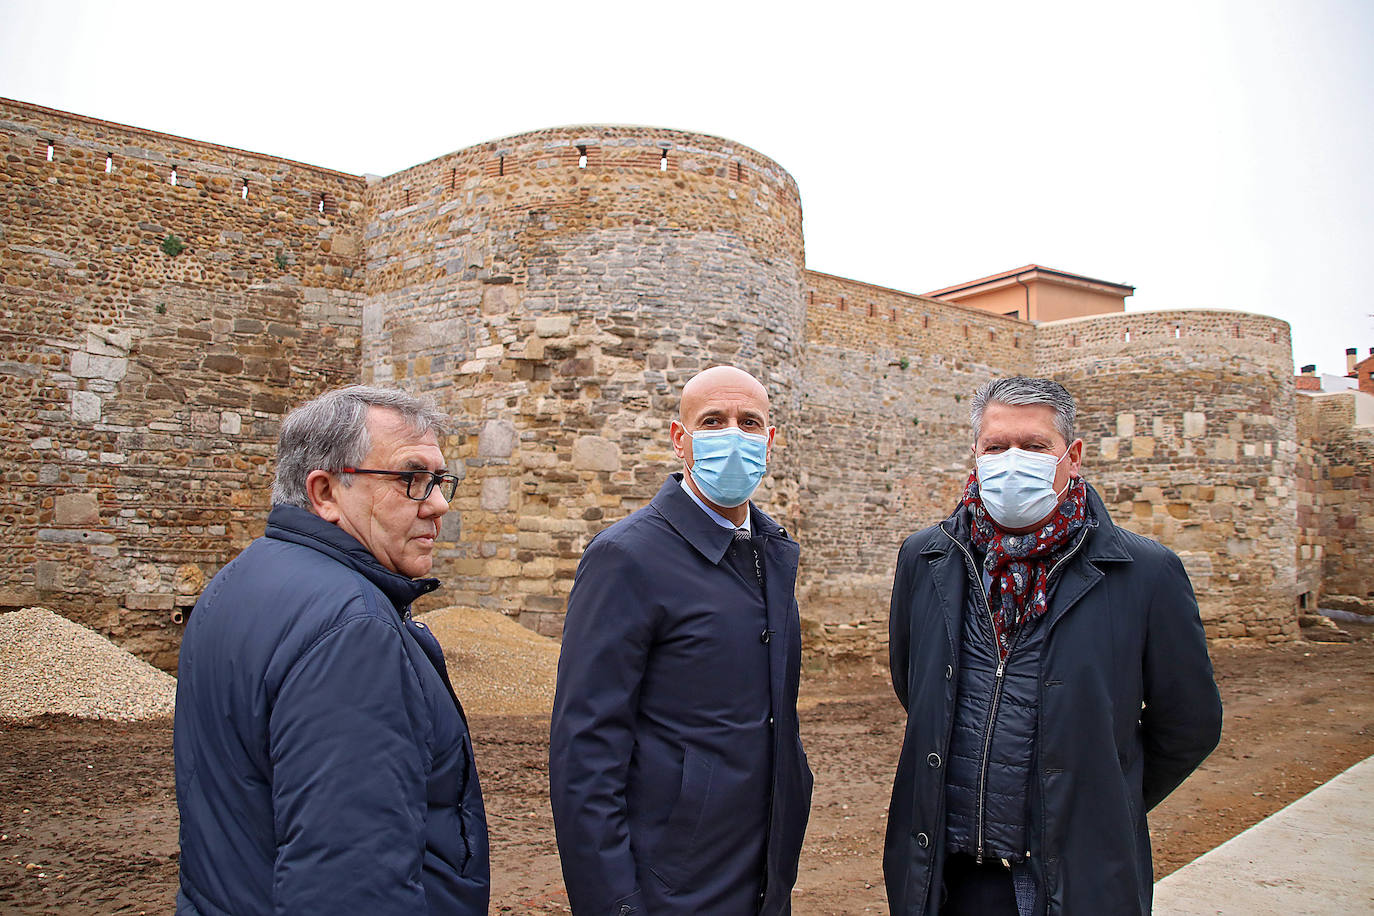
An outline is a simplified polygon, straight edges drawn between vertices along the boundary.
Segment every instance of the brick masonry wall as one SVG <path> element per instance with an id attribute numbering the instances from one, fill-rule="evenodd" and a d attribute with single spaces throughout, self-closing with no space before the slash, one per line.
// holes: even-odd
<path id="1" fill-rule="evenodd" d="M 455 422 L 444 451 L 463 482 L 441 535 L 436 572 L 446 584 L 433 600 L 497 608 L 543 633 L 557 634 L 577 563 L 588 540 L 600 529 L 646 503 L 677 464 L 667 439 L 680 388 L 693 373 L 714 363 L 736 363 L 766 381 L 772 397 L 772 419 L 781 431 L 761 503 L 787 526 L 795 527 L 798 454 L 792 439 L 798 408 L 803 336 L 801 211 L 795 183 L 779 166 L 752 150 L 718 138 L 650 128 L 571 127 L 520 135 L 460 151 L 382 180 L 368 190 L 363 378 L 433 393 Z"/>
<path id="2" fill-rule="evenodd" d="M 799 592 L 803 613 L 828 624 L 883 617 L 887 612 L 897 549 L 907 535 L 951 514 L 971 466 L 968 402 L 973 391 L 988 378 L 1031 370 L 1033 326 L 1026 322 L 816 272 L 806 272 L 807 342 L 800 440 L 804 441 L 801 481 L 802 521 L 799 537 L 803 550 Z"/>
<path id="3" fill-rule="evenodd" d="M 1297 396 L 1300 438 L 1302 442 L 1297 466 L 1300 496 L 1298 512 L 1299 538 L 1298 545 L 1299 593 L 1309 593 L 1309 606 L 1330 607 L 1374 613 L 1374 481 L 1374 427 L 1356 425 L 1356 392 Z"/>
<path id="4" fill-rule="evenodd" d="M 0 545 L 0 606 L 43 604 L 104 632 L 166 668 L 173 666 L 180 630 L 172 617 L 190 607 L 205 580 L 263 529 L 278 421 L 287 408 L 322 390 L 355 380 L 360 341 L 362 179 L 282 160 L 0 100 L 0 395 L 8 405 L 0 422 L 0 502 L 5 536 Z M 170 233 L 188 247 L 174 258 L 159 248 Z"/>
<path id="5" fill-rule="evenodd" d="M 1285 322 L 1261 316 L 1221 311 L 1136 313 L 1054 322 L 1036 328 L 1037 370 L 1064 383 L 1080 401 L 1079 435 L 1085 440 L 1085 476 L 1099 491 L 1117 523 L 1165 543 L 1181 556 L 1192 580 L 1208 634 L 1214 638 L 1260 643 L 1284 641 L 1296 637 L 1297 447 L 1289 333 Z"/>

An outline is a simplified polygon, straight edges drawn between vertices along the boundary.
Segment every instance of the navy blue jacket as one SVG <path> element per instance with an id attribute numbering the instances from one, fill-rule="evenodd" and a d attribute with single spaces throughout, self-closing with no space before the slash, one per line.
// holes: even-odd
<path id="1" fill-rule="evenodd" d="M 439 585 L 436 579 L 412 580 L 387 570 L 348 533 L 301 508 L 275 506 L 264 534 L 215 576 L 195 606 L 181 646 L 174 733 L 175 768 L 181 839 L 179 915 L 246 916 L 253 914 L 486 914 L 489 896 L 488 844 L 484 810 L 465 719 L 450 686 L 439 645 L 427 628 L 409 619 L 410 602 Z"/>
<path id="2" fill-rule="evenodd" d="M 1089 509 L 1098 523 L 1061 572 L 1040 627 L 1044 638 L 1037 675 L 1038 719 L 1028 800 L 1030 866 L 1049 916 L 1150 913 L 1153 869 L 1145 813 L 1169 794 L 1214 748 L 1220 736 L 1221 706 L 1191 585 L 1178 557 L 1158 543 L 1113 525 L 1097 493 L 1089 487 Z M 883 867 L 893 916 L 937 914 L 946 849 L 945 762 L 950 752 L 969 575 L 960 530 L 948 521 L 909 536 L 899 552 L 891 605 L 890 658 L 894 689 L 909 714 L 889 814 Z"/>
<path id="3" fill-rule="evenodd" d="M 683 491 L 675 473 L 649 505 L 600 533 L 590 542 L 579 566 L 566 614 L 550 740 L 551 802 L 565 881 L 574 914 L 617 916 L 787 914 L 810 804 L 812 778 L 800 743 L 796 706 L 800 665 L 799 617 L 794 592 L 799 548 L 774 521 L 751 504 L 749 517 L 764 571 L 766 599 L 725 558 L 732 532 L 714 523 Z"/>

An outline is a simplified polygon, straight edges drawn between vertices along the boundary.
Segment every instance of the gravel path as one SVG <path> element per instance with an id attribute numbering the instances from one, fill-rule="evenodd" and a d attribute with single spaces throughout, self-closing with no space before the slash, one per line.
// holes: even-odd
<path id="1" fill-rule="evenodd" d="M 17 720 L 48 714 L 68 715 L 82 718 L 136 721 L 168 717 L 173 713 L 176 679 L 125 651 L 100 635 L 44 608 L 33 607 L 0 615 L 0 719 Z"/>

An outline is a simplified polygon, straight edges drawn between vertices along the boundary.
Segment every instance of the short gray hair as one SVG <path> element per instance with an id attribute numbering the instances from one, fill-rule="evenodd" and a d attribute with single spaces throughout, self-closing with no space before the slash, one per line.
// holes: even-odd
<path id="1" fill-rule="evenodd" d="M 283 421 L 279 435 L 276 474 L 272 489 L 272 503 L 310 509 L 306 479 L 313 470 L 336 471 L 361 464 L 373 447 L 366 422 L 368 410 L 373 407 L 395 411 L 412 430 L 421 435 L 432 433 L 437 437 L 443 436 L 446 419 L 429 400 L 414 396 L 402 390 L 357 385 L 331 391 L 291 411 Z M 342 475 L 342 483 L 350 486 L 352 475 Z"/>
<path id="2" fill-rule="evenodd" d="M 1051 379 L 1014 376 L 992 380 L 979 387 L 973 396 L 970 408 L 970 416 L 975 447 L 980 435 L 982 419 L 986 406 L 990 403 L 999 403 L 1011 406 L 1048 405 L 1054 409 L 1056 429 L 1068 444 L 1073 442 L 1076 413 L 1075 399 L 1065 387 Z"/>

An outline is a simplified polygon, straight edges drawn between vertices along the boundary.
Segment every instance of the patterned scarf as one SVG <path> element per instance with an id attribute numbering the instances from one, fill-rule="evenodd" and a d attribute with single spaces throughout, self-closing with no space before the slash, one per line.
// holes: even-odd
<path id="1" fill-rule="evenodd" d="M 1048 522 L 1035 531 L 1017 535 L 1007 533 L 995 525 L 982 505 L 975 469 L 970 475 L 961 503 L 970 510 L 972 543 L 986 554 L 982 566 L 992 579 L 989 601 L 1000 660 L 1007 659 L 1015 632 L 1025 623 L 1038 617 L 1046 611 L 1050 571 L 1058 559 L 1069 549 L 1073 536 L 1087 524 L 1086 485 L 1082 478 L 1073 479 L 1066 496 Z"/>

